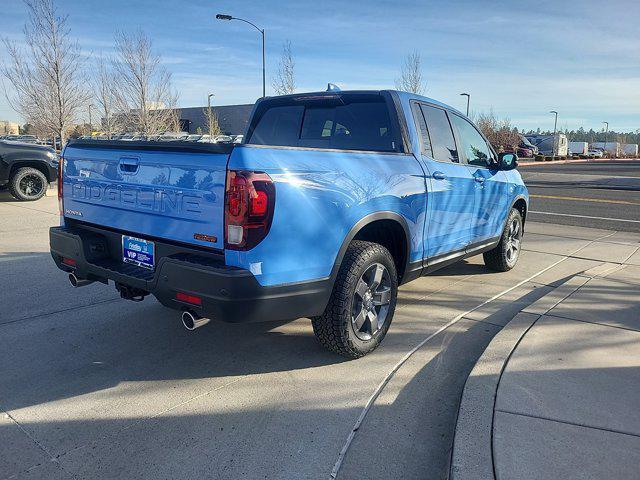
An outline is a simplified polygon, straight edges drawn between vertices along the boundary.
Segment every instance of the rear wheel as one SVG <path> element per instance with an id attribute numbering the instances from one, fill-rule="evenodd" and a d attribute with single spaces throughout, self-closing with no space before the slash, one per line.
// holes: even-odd
<path id="1" fill-rule="evenodd" d="M 37 200 L 44 196 L 48 187 L 48 183 L 47 179 L 43 173 L 35 168 L 28 167 L 18 168 L 9 181 L 9 189 L 12 196 L 18 200 L 25 201 L 32 201 Z"/>
<path id="2" fill-rule="evenodd" d="M 322 316 L 312 318 L 314 333 L 324 347 L 349 358 L 358 358 L 374 350 L 384 338 L 392 320 L 396 304 L 398 283 L 394 260 L 388 250 L 379 244 L 363 241 L 353 241 L 349 246 L 339 270 L 329 302 Z"/>
<path id="3" fill-rule="evenodd" d="M 507 222 L 499 243 L 495 248 L 487 252 L 483 255 L 486 266 L 494 270 L 504 272 L 512 269 L 516 264 L 520 254 L 523 231 L 523 227 L 521 214 L 518 209 L 514 208 L 510 211 Z"/>

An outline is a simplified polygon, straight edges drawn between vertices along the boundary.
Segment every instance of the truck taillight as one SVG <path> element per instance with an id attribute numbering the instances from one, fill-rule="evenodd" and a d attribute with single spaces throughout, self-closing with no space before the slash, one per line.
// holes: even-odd
<path id="1" fill-rule="evenodd" d="M 227 174 L 225 198 L 225 248 L 236 250 L 248 250 L 254 247 L 264 239 L 269 231 L 273 216 L 275 204 L 275 187 L 271 179 L 266 173 L 247 171 L 228 170 Z"/>
<path id="2" fill-rule="evenodd" d="M 64 215 L 63 196 L 63 169 L 64 159 L 63 157 L 59 157 L 58 171 L 57 186 L 58 199 L 59 213 L 61 216 Z"/>

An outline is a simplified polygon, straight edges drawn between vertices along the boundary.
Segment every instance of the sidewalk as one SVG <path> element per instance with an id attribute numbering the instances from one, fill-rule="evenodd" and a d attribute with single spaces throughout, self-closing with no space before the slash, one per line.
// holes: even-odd
<path id="1" fill-rule="evenodd" d="M 452 480 L 477 479 L 639 479 L 640 451 L 640 302 L 640 264 L 630 257 L 626 263 L 603 263 L 573 277 L 556 289 L 522 311 L 492 340 L 470 375 L 465 386 L 457 424 L 451 468 Z"/>

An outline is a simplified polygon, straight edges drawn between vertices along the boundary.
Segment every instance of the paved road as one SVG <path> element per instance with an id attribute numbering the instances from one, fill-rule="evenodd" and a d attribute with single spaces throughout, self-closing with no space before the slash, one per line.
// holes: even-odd
<path id="1" fill-rule="evenodd" d="M 74 291 L 49 257 L 47 228 L 58 222 L 55 196 L 31 204 L 18 204 L 1 195 L 0 202 L 0 418 L 0 478 L 244 478 L 310 479 L 329 478 L 360 415 L 370 405 L 337 470 L 337 479 L 446 478 L 458 404 L 465 379 L 488 342 L 515 313 L 575 273 L 600 264 L 599 256 L 605 251 L 610 261 L 640 261 L 637 241 L 622 233 L 530 223 L 521 260 L 515 270 L 501 275 L 487 271 L 478 257 L 403 286 L 394 322 L 383 345 L 372 355 L 350 362 L 323 350 L 314 339 L 309 320 L 237 326 L 215 321 L 194 333 L 183 330 L 176 314 L 149 298 L 139 304 L 120 300 L 112 286 L 92 285 Z M 421 344 L 412 356 L 396 370 L 399 360 Z"/>
<path id="2" fill-rule="evenodd" d="M 579 164 L 538 165 L 520 168 L 531 195 L 531 219 L 537 222 L 553 223 L 636 232 L 640 232 L 640 160 L 633 162 L 620 162 L 608 161 Z"/>

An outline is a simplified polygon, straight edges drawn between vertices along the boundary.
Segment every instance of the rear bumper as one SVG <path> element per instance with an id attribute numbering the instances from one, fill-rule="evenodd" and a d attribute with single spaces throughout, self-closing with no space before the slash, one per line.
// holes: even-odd
<path id="1" fill-rule="evenodd" d="M 61 227 L 51 227 L 50 232 L 50 248 L 53 259 L 61 270 L 74 273 L 79 277 L 106 283 L 111 280 L 122 285 L 142 290 L 153 295 L 165 306 L 177 310 L 191 310 L 202 316 L 229 322 L 250 322 L 284 320 L 320 315 L 324 310 L 331 292 L 331 283 L 329 279 L 270 287 L 261 286 L 252 273 L 246 270 L 225 266 L 222 254 L 212 253 L 156 242 L 157 261 L 155 272 L 121 262 L 120 233 L 93 228 Z M 176 300 L 177 291 L 200 297 L 203 301 L 199 307 Z M 63 258 L 70 259 L 75 263 L 72 267 L 61 262 Z"/>

